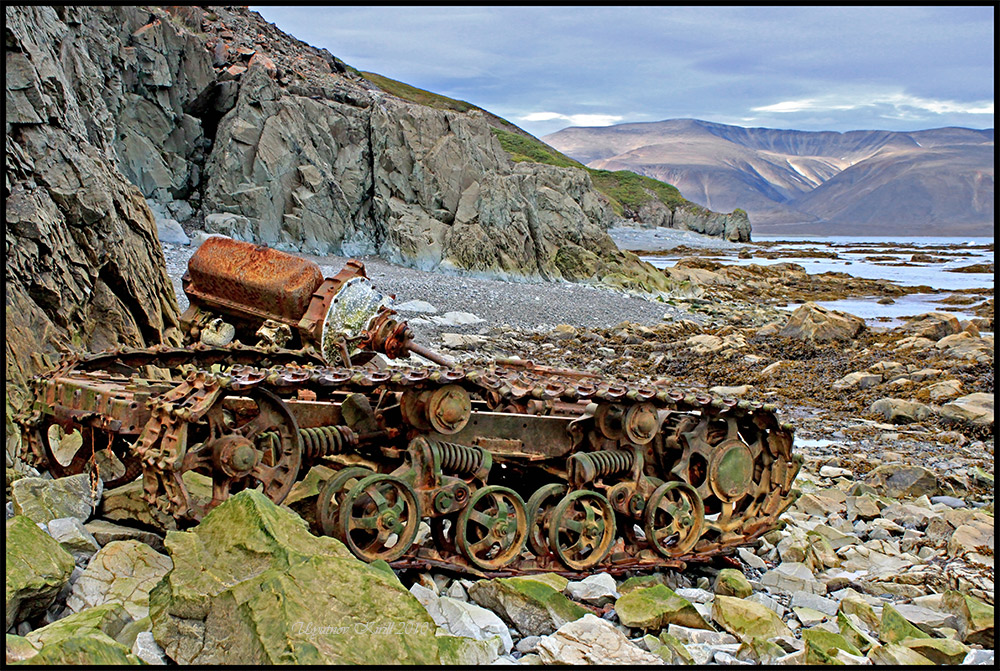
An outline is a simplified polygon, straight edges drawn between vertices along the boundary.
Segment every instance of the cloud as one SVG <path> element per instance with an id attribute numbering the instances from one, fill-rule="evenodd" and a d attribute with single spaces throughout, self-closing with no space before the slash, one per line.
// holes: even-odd
<path id="1" fill-rule="evenodd" d="M 792 113 L 822 111 L 842 111 L 885 106 L 892 108 L 899 114 L 908 116 L 915 111 L 922 111 L 937 114 L 994 114 L 994 101 L 977 101 L 965 103 L 948 100 L 939 100 L 919 97 L 906 94 L 889 92 L 857 95 L 835 95 L 784 101 L 765 106 L 755 107 L 750 111 L 765 113 Z"/>
<path id="2" fill-rule="evenodd" d="M 573 126 L 606 126 L 611 125 L 623 120 L 624 116 L 605 114 L 565 114 L 550 112 L 536 112 L 518 117 L 518 120 L 524 122 L 541 122 L 559 120 L 567 122 Z"/>

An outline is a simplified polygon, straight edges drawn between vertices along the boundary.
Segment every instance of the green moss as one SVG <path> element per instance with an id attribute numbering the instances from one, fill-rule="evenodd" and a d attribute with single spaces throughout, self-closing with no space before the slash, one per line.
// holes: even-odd
<path id="1" fill-rule="evenodd" d="M 504 150 L 510 155 L 512 160 L 516 162 L 531 162 L 563 167 L 586 168 L 582 164 L 564 155 L 541 141 L 529 136 L 502 130 L 494 127 L 490 129 L 497 138 Z"/>
<path id="2" fill-rule="evenodd" d="M 350 67 L 353 72 L 358 74 L 384 91 L 407 101 L 434 108 L 454 111 L 463 113 L 475 109 L 482 109 L 465 101 L 457 100 L 415 87 L 372 72 L 358 71 Z"/>

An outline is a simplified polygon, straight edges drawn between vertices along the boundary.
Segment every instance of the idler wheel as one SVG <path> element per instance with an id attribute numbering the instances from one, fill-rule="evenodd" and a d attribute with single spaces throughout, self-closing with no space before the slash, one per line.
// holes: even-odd
<path id="1" fill-rule="evenodd" d="M 550 554 L 551 550 L 548 544 L 548 523 L 553 509 L 560 499 L 566 494 L 567 486 L 559 483 L 550 483 L 541 487 L 532 494 L 527 503 L 528 525 L 528 544 L 532 552 L 538 557 Z"/>
<path id="2" fill-rule="evenodd" d="M 399 559 L 412 545 L 417 534 L 421 515 L 418 501 L 411 487 L 398 477 L 376 473 L 362 479 L 347 493 L 339 507 L 339 528 L 343 534 L 343 541 L 355 556 L 367 562 L 371 562 L 379 559 L 389 562 Z"/>
<path id="3" fill-rule="evenodd" d="M 570 493 L 562 499 L 552 512 L 549 522 L 549 545 L 563 563 L 571 569 L 586 570 L 600 563 L 611 549 L 615 538 L 615 514 L 609 502 L 603 495 L 591 490 L 580 490 Z"/>
<path id="4" fill-rule="evenodd" d="M 370 469 L 359 467 L 347 467 L 337 472 L 324 483 L 317 500 L 317 519 L 324 535 L 341 538 L 343 534 L 338 529 L 340 503 L 344 497 L 360 480 L 373 474 Z"/>
<path id="5" fill-rule="evenodd" d="M 524 547 L 528 528 L 527 515 L 524 502 L 514 490 L 499 486 L 488 486 L 475 492 L 458 517 L 455 539 L 458 548 L 471 563 L 483 570 L 495 570 L 507 565 L 519 556 Z"/>
<path id="6" fill-rule="evenodd" d="M 653 492 L 646 507 L 644 531 L 646 538 L 661 555 L 668 558 L 685 554 L 692 549 L 698 540 L 704 527 L 704 506 L 701 498 L 692 486 L 686 483 L 674 481 L 663 484 Z"/>
<path id="7" fill-rule="evenodd" d="M 189 429 L 196 437 L 207 425 L 208 435 L 202 442 L 193 444 L 185 454 L 178 474 L 192 469 L 213 478 L 213 497 L 203 510 L 190 510 L 189 515 L 196 519 L 228 498 L 231 493 L 260 486 L 264 495 L 276 503 L 282 503 L 296 481 L 301 463 L 301 441 L 294 417 L 280 398 L 260 387 L 233 394 L 243 399 L 247 398 L 253 403 L 245 404 L 241 412 L 235 414 L 223 406 L 229 395 L 220 396 L 199 423 L 190 425 Z"/>

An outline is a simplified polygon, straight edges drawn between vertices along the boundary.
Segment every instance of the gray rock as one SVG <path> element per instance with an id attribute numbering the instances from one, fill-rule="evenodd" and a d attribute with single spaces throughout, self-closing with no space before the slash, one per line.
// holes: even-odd
<path id="1" fill-rule="evenodd" d="M 930 498 L 930 501 L 935 504 L 943 504 L 952 509 L 968 507 L 964 500 L 950 496 L 935 496 Z"/>
<path id="2" fill-rule="evenodd" d="M 118 524 L 102 519 L 94 519 L 84 525 L 84 527 L 102 547 L 113 541 L 130 540 L 136 540 L 144 543 L 161 553 L 165 551 L 162 536 L 154 532 Z"/>
<path id="3" fill-rule="evenodd" d="M 75 583 L 66 603 L 68 610 L 77 613 L 91 607 L 113 602 L 120 602 L 132 618 L 137 620 L 149 615 L 149 592 L 173 566 L 170 558 L 137 541 L 114 541 L 103 547 L 93 558 L 81 577 Z"/>
<path id="4" fill-rule="evenodd" d="M 826 615 L 832 616 L 836 615 L 838 607 L 838 602 L 811 592 L 803 591 L 797 591 L 792 593 L 791 607 L 803 607 L 818 611 Z"/>
<path id="5" fill-rule="evenodd" d="M 168 218 L 157 218 L 156 222 L 158 239 L 164 243 L 183 245 L 191 245 L 191 240 L 184 231 L 179 222 L 174 219 Z"/>
<path id="6" fill-rule="evenodd" d="M 883 398 L 874 402 L 869 408 L 869 412 L 880 417 L 889 422 L 896 424 L 904 424 L 922 421 L 933 414 L 929 407 L 918 402 L 894 398 Z"/>
<path id="7" fill-rule="evenodd" d="M 165 665 L 168 663 L 164 651 L 156 642 L 153 636 L 152 632 L 147 631 L 138 633 L 132 647 L 132 652 L 140 659 L 146 663 L 152 665 Z"/>
<path id="8" fill-rule="evenodd" d="M 990 650 L 972 649 L 962 661 L 962 665 L 984 665 L 993 666 L 995 657 L 995 650 Z"/>
<path id="9" fill-rule="evenodd" d="M 601 606 L 612 602 L 620 596 L 617 590 L 617 583 L 613 577 L 605 573 L 598 573 L 576 582 L 569 582 L 563 592 L 572 599 Z"/>
<path id="10" fill-rule="evenodd" d="M 990 393 L 973 393 L 956 399 L 941 406 L 940 415 L 949 420 L 983 426 L 991 426 L 994 422 L 994 395 Z"/>
<path id="11" fill-rule="evenodd" d="M 639 647 L 630 641 L 610 623 L 588 612 L 583 618 L 564 624 L 552 634 L 544 637 L 537 643 L 537 650 L 543 664 L 584 664 L 613 665 L 630 664 L 641 665 L 654 664 L 659 665 L 664 663 L 663 659 Z"/>
<path id="12" fill-rule="evenodd" d="M 39 523 L 47 523 L 51 520 L 70 517 L 85 521 L 89 519 L 100 499 L 104 484 L 98 479 L 93 489 L 89 474 L 84 473 L 52 480 L 32 477 L 21 478 L 13 482 L 11 489 L 14 511 L 16 515 L 24 515 Z"/>
<path id="13" fill-rule="evenodd" d="M 397 312 L 433 314 L 438 312 L 438 309 L 430 303 L 422 300 L 411 300 L 403 303 L 394 304 L 393 307 Z"/>
<path id="14" fill-rule="evenodd" d="M 496 614 L 477 605 L 461 601 L 448 597 L 440 597 L 439 604 L 442 622 L 434 621 L 455 636 L 462 636 L 479 640 L 488 640 L 494 637 L 498 637 L 501 644 L 498 651 L 502 654 L 509 654 L 513 647 L 513 642 L 508 627 Z"/>
<path id="15" fill-rule="evenodd" d="M 542 638 L 541 636 L 528 636 L 517 642 L 515 648 L 519 653 L 526 654 L 536 652 L 538 643 Z"/>
<path id="16" fill-rule="evenodd" d="M 76 563 L 85 565 L 93 555 L 99 551 L 101 547 L 95 538 L 78 519 L 72 517 L 51 520 L 47 526 L 47 532 L 67 551 L 73 556 Z"/>

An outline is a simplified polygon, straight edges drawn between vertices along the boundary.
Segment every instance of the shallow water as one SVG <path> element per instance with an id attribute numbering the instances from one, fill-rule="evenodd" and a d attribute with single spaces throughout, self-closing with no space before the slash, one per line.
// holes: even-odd
<path id="1" fill-rule="evenodd" d="M 766 246 L 744 245 L 752 249 L 783 254 L 777 258 L 738 258 L 736 251 L 713 248 L 714 253 L 707 257 L 728 265 L 770 265 L 787 262 L 798 264 L 809 274 L 836 272 L 867 279 L 886 279 L 903 286 L 925 286 L 945 291 L 969 289 L 994 289 L 995 274 L 989 273 L 955 273 L 948 270 L 984 263 L 994 263 L 993 238 L 960 238 L 930 237 L 901 241 L 885 237 L 755 235 L 755 243 L 770 243 Z M 974 316 L 957 306 L 949 306 L 938 302 L 948 294 L 920 293 L 897 298 L 894 304 L 879 304 L 879 297 L 857 297 L 834 301 L 817 301 L 820 305 L 853 314 L 866 320 L 870 325 L 890 327 L 902 324 L 902 318 L 945 308 L 960 319 Z M 687 254 L 674 254 L 640 257 L 657 267 L 668 267 Z M 803 257 L 795 255 L 806 251 L 835 252 L 839 258 Z M 926 254 L 945 261 L 933 262 L 911 261 L 912 254 Z M 893 258 L 883 261 L 869 259 L 876 256 Z M 794 304 L 783 309 L 792 310 L 799 306 Z"/>

